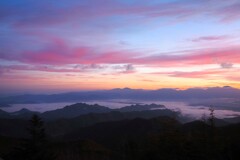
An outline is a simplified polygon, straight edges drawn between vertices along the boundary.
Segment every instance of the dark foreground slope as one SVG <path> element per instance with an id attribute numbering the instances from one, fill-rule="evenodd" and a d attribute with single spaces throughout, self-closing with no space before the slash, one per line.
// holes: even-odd
<path id="1" fill-rule="evenodd" d="M 23 117 L 23 115 L 29 116 L 33 114 L 31 111 L 23 110 L 13 113 L 1 112 L 2 117 L 0 120 L 0 157 L 4 157 L 5 160 L 49 160 L 77 160 L 81 159 L 92 160 L 159 160 L 178 160 L 211 160 L 215 159 L 220 160 L 236 160 L 240 159 L 240 123 L 237 122 L 238 118 L 222 120 L 212 118 L 211 123 L 206 123 L 202 121 L 195 121 L 184 124 L 180 113 L 166 109 L 164 106 L 151 104 L 152 105 L 134 105 L 114 110 L 98 105 L 89 105 L 80 103 L 58 110 L 42 113 L 36 113 L 35 119 L 30 121 Z M 228 124 L 233 121 L 236 124 Z M 45 121 L 44 126 L 41 120 Z M 38 116 L 43 118 L 36 118 Z"/>
<path id="2" fill-rule="evenodd" d="M 233 124 L 222 127 L 215 127 L 214 123 L 209 125 L 201 121 L 195 121 L 183 124 L 176 120 L 175 118 L 166 116 L 157 117 L 148 119 L 142 118 L 137 118 L 114 121 L 103 122 L 78 128 L 71 131 L 56 139 L 48 138 L 48 144 L 43 148 L 52 152 L 55 160 L 77 160 L 81 159 L 92 160 L 141 160 L 178 160 L 211 160 L 215 159 L 220 160 L 238 160 L 240 157 L 240 123 Z M 7 160 L 12 160 L 11 157 L 15 160 L 20 160 L 19 157 L 12 157 L 16 152 L 15 147 L 23 147 L 21 141 L 24 142 L 21 138 L 11 138 L 7 136 L 0 136 L 0 157 L 2 156 Z M 38 144 L 39 139 L 35 139 L 34 142 Z"/>

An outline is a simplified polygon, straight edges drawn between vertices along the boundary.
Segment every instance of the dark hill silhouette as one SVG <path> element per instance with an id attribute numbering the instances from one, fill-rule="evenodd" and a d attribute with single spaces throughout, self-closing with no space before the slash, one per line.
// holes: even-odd
<path id="1" fill-rule="evenodd" d="M 24 108 L 20 110 L 15 112 L 11 112 L 11 113 L 0 110 L 0 118 L 4 118 L 15 119 L 28 119 L 34 114 L 39 114 L 37 115 L 41 114 L 39 112 L 31 111 L 27 109 Z"/>
<path id="2" fill-rule="evenodd" d="M 224 117 L 224 121 L 231 123 L 240 123 L 240 116 L 236 116 L 238 117 L 225 118 Z"/>
<path id="3" fill-rule="evenodd" d="M 33 112 L 25 108 L 21 109 L 21 110 L 11 113 L 13 115 L 17 115 Z"/>
<path id="4" fill-rule="evenodd" d="M 163 109 L 159 110 L 138 111 L 128 112 L 124 112 L 114 111 L 103 113 L 91 113 L 78 116 L 74 118 L 67 118 L 53 119 L 50 121 L 46 121 L 45 126 L 46 124 L 46 127 L 47 133 L 53 137 L 58 137 L 77 129 L 81 127 L 84 127 L 96 124 L 97 123 L 111 121 L 117 121 L 127 119 L 142 118 L 149 119 L 154 117 L 163 116 L 175 117 L 177 118 L 179 117 L 179 113 L 166 109 Z M 13 119 L 11 116 L 11 119 L 0 119 L 0 124 L 2 124 L 0 127 L 0 136 L 2 132 L 4 134 L 2 135 L 16 136 L 16 133 L 19 137 L 27 135 L 25 134 L 25 130 L 27 122 L 27 121 L 23 119 Z M 17 124 L 21 123 L 21 125 Z"/>
<path id="5" fill-rule="evenodd" d="M 91 113 L 102 113 L 109 112 L 112 110 L 106 107 L 95 104 L 96 105 L 90 105 L 83 103 L 76 103 L 76 104 L 64 107 L 64 108 L 51 111 L 48 111 L 41 114 L 41 117 L 45 119 L 51 119 L 68 118 L 72 118 L 76 117 L 80 115 Z"/>
<path id="6" fill-rule="evenodd" d="M 163 113 L 167 111 L 166 106 L 153 104 L 147 105 L 138 105 L 140 104 L 128 106 L 118 109 L 111 109 L 97 104 L 91 105 L 84 103 L 75 103 L 77 104 L 70 105 L 63 108 L 45 112 L 44 113 L 40 113 L 28 110 L 29 109 L 22 109 L 19 111 L 10 113 L 6 112 L 0 110 L 0 118 L 11 118 L 11 119 L 15 118 L 24 119 L 28 119 L 34 114 L 36 114 L 40 116 L 46 120 L 54 120 L 64 118 L 73 118 L 78 116 L 87 114 L 92 113 L 107 113 L 112 111 L 127 112 L 138 111 L 142 111 L 160 109 L 165 110 L 161 112 Z M 159 112 L 156 113 L 159 114 Z"/>
<path id="7" fill-rule="evenodd" d="M 25 119 L 29 119 L 33 116 L 31 115 L 37 114 L 35 115 L 40 115 L 40 112 L 32 111 L 29 110 L 25 108 L 24 108 L 20 110 L 15 112 L 10 113 L 11 117 L 14 118 Z"/>
<path id="8" fill-rule="evenodd" d="M 185 132 L 198 132 L 203 131 L 207 129 L 208 131 L 210 128 L 210 126 L 204 122 L 199 120 L 195 121 L 194 121 L 186 123 L 182 125 L 182 130 Z"/>

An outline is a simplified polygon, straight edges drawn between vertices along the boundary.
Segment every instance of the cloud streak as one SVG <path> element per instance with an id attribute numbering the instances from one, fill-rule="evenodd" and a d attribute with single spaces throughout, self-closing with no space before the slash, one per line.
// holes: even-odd
<path id="1" fill-rule="evenodd" d="M 38 2 L 34 2 L 25 0 L 20 2 L 21 3 L 2 2 L 1 8 L 1 12 L 0 17 L 2 21 L 7 22 L 13 21 L 11 23 L 18 27 L 25 26 L 37 27 L 41 26 L 61 24 L 74 22 L 75 24 L 92 21 L 106 17 L 119 16 L 135 16 L 140 17 L 144 19 L 164 17 L 170 17 L 178 19 L 182 19 L 182 17 L 191 17 L 203 14 L 207 14 L 211 16 L 216 17 L 222 21 L 231 21 L 235 20 L 239 18 L 239 2 L 232 0 L 222 2 L 216 1 L 202 1 L 201 3 L 193 1 L 177 1 L 173 2 L 157 3 L 153 3 L 144 1 L 132 4 L 132 5 L 120 1 L 100 0 L 80 1 L 76 1 L 66 2 L 61 0 L 57 2 L 51 2 L 44 0 Z M 135 20 L 138 18 L 132 18 Z"/>
<path id="2" fill-rule="evenodd" d="M 219 65 L 223 68 L 228 69 L 233 67 L 233 64 L 232 63 L 224 62 L 223 62 Z"/>
<path id="3" fill-rule="evenodd" d="M 230 37 L 226 35 L 223 35 L 219 36 L 205 36 L 190 40 L 193 42 L 202 42 L 217 41 L 223 41 L 229 39 Z"/>

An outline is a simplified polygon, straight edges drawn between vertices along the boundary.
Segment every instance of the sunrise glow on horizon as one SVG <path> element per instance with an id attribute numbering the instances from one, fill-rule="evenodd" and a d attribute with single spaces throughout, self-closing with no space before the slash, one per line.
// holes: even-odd
<path id="1" fill-rule="evenodd" d="M 150 1 L 144 0 L 63 0 L 53 1 L 9 0 L 0 2 L 0 93 L 31 92 L 56 92 L 86 90 L 96 90 L 118 88 L 150 89 L 171 88 L 183 89 L 197 87 L 231 86 L 240 89 L 240 0 L 221 1 L 217 0 L 154 0 Z"/>

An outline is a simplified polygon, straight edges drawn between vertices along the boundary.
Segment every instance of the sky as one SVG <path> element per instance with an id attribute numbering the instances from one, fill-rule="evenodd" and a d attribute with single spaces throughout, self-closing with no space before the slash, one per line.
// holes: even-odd
<path id="1" fill-rule="evenodd" d="M 85 90 L 97 90 L 128 87 L 133 88 L 151 89 L 170 88 L 184 89 L 188 88 L 199 87 L 232 86 L 240 89 L 240 0 L 234 0 L 221 1 L 217 0 L 97 0 L 43 0 L 39 1 L 33 0 L 0 0 L 0 93 L 46 93 Z"/>

